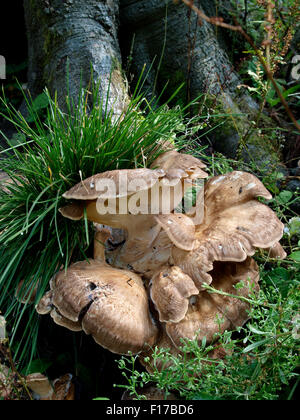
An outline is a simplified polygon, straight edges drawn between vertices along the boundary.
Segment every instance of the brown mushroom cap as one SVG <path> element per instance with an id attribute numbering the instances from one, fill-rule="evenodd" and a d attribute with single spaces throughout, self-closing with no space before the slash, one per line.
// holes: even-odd
<path id="1" fill-rule="evenodd" d="M 53 395 L 54 391 L 54 390 L 51 383 L 48 378 L 44 375 L 40 373 L 32 373 L 34 374 L 27 375 L 25 379 L 26 379 L 26 384 L 38 397 L 39 398 L 43 400 L 50 400 Z"/>
<path id="2" fill-rule="evenodd" d="M 70 330 L 71 331 L 77 332 L 82 331 L 82 327 L 80 322 L 78 321 L 76 322 L 72 321 L 65 317 L 61 315 L 57 309 L 55 308 L 53 308 L 50 313 L 51 318 L 52 318 L 57 325 L 64 327 Z"/>
<path id="3" fill-rule="evenodd" d="M 273 246 L 268 249 L 269 255 L 270 258 L 285 259 L 287 255 L 283 248 L 280 244 L 279 241 L 277 244 L 276 242 Z"/>
<path id="4" fill-rule="evenodd" d="M 242 172 L 232 172 L 232 173 L 216 177 L 209 180 L 205 187 L 205 211 L 203 223 L 196 226 L 196 242 L 192 252 L 187 253 L 175 248 L 173 250 L 174 264 L 180 266 L 200 287 L 203 281 L 207 282 L 207 273 L 212 270 L 214 261 L 244 261 L 248 256 L 252 256 L 258 248 L 268 249 L 274 246 L 282 236 L 284 226 L 271 209 L 257 200 L 258 195 L 268 199 L 272 197 L 257 178 L 250 174 Z"/>
<path id="5" fill-rule="evenodd" d="M 199 294 L 199 291 L 190 277 L 182 272 L 182 270 L 178 267 L 174 266 L 172 267 L 166 267 L 160 272 L 154 276 L 151 282 L 150 296 L 159 314 L 159 320 L 162 322 L 174 322 L 176 323 L 182 320 L 185 316 L 188 309 L 189 302 L 189 298 L 193 295 Z"/>
<path id="6" fill-rule="evenodd" d="M 72 374 L 66 374 L 56 379 L 52 383 L 47 377 L 40 373 L 32 373 L 34 374 L 27 375 L 25 379 L 26 380 L 26 384 L 34 393 L 36 399 L 45 400 L 75 400 L 75 388 L 72 382 Z"/>
<path id="7" fill-rule="evenodd" d="M 140 191 L 152 188 L 159 179 L 165 175 L 164 171 L 160 169 L 154 170 L 143 168 L 139 169 L 128 169 L 107 171 L 99 174 L 94 175 L 82 181 L 63 194 L 63 197 L 70 200 L 97 200 L 100 194 L 101 194 L 103 198 L 110 199 L 124 197 L 136 192 L 135 185 L 133 185 L 134 181 L 141 180 L 143 184 L 137 189 Z M 116 194 L 110 195 L 112 194 L 97 191 L 97 186 L 103 179 L 108 179 L 114 182 L 116 189 Z M 119 189 L 120 183 L 118 182 L 127 177 L 128 184 L 126 192 L 120 191 Z M 130 189 L 132 184 L 133 190 Z"/>
<path id="8" fill-rule="evenodd" d="M 52 300 L 52 290 L 50 290 L 41 298 L 39 302 L 36 306 L 36 310 L 38 314 L 43 315 L 50 314 L 51 310 L 53 309 Z"/>
<path id="9" fill-rule="evenodd" d="M 183 250 L 190 251 L 194 248 L 195 234 L 195 226 L 193 222 L 189 217 L 184 214 L 174 213 L 176 214 L 171 214 L 161 215 L 155 216 L 155 219 L 160 226 L 162 227 L 176 247 Z"/>
<path id="10" fill-rule="evenodd" d="M 58 312 L 65 327 L 69 328 L 68 324 L 70 320 L 75 329 L 81 325 L 86 334 L 91 334 L 97 343 L 115 353 L 125 354 L 129 351 L 137 354 L 147 344 L 153 344 L 156 338 L 157 330 L 150 316 L 147 294 L 141 279 L 138 275 L 129 271 L 112 268 L 102 262 L 94 260 L 73 263 L 66 271 L 62 271 L 57 275 L 52 284 L 52 297 L 51 302 L 55 309 L 55 318 Z"/>
<path id="11" fill-rule="evenodd" d="M 77 221 L 81 220 L 84 216 L 84 203 L 78 201 L 71 204 L 70 204 L 58 209 L 61 214 L 65 217 L 72 220 Z"/>
<path id="12" fill-rule="evenodd" d="M 206 165 L 198 159 L 191 155 L 185 154 L 180 153 L 174 150 L 172 150 L 162 154 L 152 163 L 151 168 L 158 168 L 163 169 L 166 173 L 170 170 L 176 169 L 180 169 L 186 172 L 191 179 L 201 178 L 205 178 L 209 175 L 201 169 L 206 168 Z"/>
<path id="13" fill-rule="evenodd" d="M 191 298 L 188 310 L 184 319 L 178 323 L 166 323 L 166 330 L 167 333 L 176 347 L 180 347 L 182 343 L 181 339 L 197 339 L 200 344 L 205 336 L 208 342 L 213 341 L 215 333 L 222 333 L 226 330 L 242 326 L 249 317 L 247 310 L 249 309 L 249 304 L 240 299 L 215 293 L 209 293 L 203 290 L 199 295 Z M 212 286 L 217 290 L 237 296 L 248 297 L 250 293 L 258 292 L 258 286 L 259 276 L 258 267 L 256 263 L 253 259 L 249 258 L 241 263 L 216 263 L 211 275 L 213 279 Z M 239 288 L 235 287 L 239 282 Z"/>

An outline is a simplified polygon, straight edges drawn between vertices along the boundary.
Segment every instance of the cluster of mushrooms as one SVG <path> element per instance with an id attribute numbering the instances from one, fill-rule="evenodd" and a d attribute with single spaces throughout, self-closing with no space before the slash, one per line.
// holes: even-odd
<path id="1" fill-rule="evenodd" d="M 116 181 L 126 175 L 128 179 L 142 178 L 145 182 L 144 192 L 149 195 L 158 182 L 162 185 L 164 180 L 191 183 L 207 178 L 204 165 L 198 158 L 172 150 L 160 155 L 148 169 L 118 170 L 101 173 L 82 181 L 63 195 L 65 199 L 70 200 L 70 204 L 60 209 L 62 215 L 75 221 L 86 218 L 96 226 L 94 245 L 94 258 L 74 263 L 57 273 L 51 281 L 49 290 L 42 298 L 37 306 L 38 314 L 50 314 L 56 323 L 73 331 L 82 331 L 91 335 L 98 344 L 114 353 L 125 354 L 129 352 L 143 356 L 151 354 L 151 347 L 169 348 L 172 353 L 178 354 L 184 340 L 188 339 L 201 341 L 205 336 L 207 343 L 213 342 L 217 334 L 243 325 L 248 318 L 249 304 L 244 300 L 234 296 L 246 297 L 258 291 L 259 274 L 256 262 L 251 258 L 258 248 L 266 250 L 272 258 L 285 258 L 285 253 L 279 242 L 283 234 L 283 225 L 271 209 L 257 199 L 261 197 L 270 200 L 272 196 L 255 176 L 245 172 L 237 171 L 214 177 L 204 182 L 204 207 L 202 220 L 198 223 L 191 213 L 178 213 L 173 210 L 168 213 L 144 214 L 100 214 L 97 210 L 97 202 L 99 195 L 94 185 L 102 178 L 108 177 Z M 114 198 L 118 204 L 121 199 L 130 199 L 134 191 L 129 190 L 126 195 L 116 190 Z M 209 293 L 205 285 L 209 285 L 223 293 Z M 162 203 L 165 196 L 161 193 Z"/>

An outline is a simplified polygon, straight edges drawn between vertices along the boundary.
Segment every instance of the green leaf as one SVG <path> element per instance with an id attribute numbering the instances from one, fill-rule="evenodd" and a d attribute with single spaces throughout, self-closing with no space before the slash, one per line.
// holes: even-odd
<path id="1" fill-rule="evenodd" d="M 44 92 L 43 93 L 37 96 L 33 101 L 31 105 L 28 109 L 29 114 L 26 118 L 26 121 L 30 123 L 36 121 L 40 111 L 48 107 L 49 103 L 50 103 L 48 95 Z"/>
<path id="2" fill-rule="evenodd" d="M 268 332 L 259 330 L 250 324 L 248 324 L 248 327 L 250 331 L 256 334 L 260 335 L 264 335 L 268 334 Z"/>
<path id="3" fill-rule="evenodd" d="M 44 373 L 53 363 L 47 359 L 35 359 L 37 360 L 33 360 L 28 366 L 24 368 L 21 372 L 24 375 L 28 375 L 34 373 Z"/>
<path id="4" fill-rule="evenodd" d="M 262 345 L 266 343 L 271 339 L 268 338 L 263 340 L 262 340 L 254 343 L 246 347 L 243 351 L 243 353 L 247 353 Z"/>
<path id="5" fill-rule="evenodd" d="M 295 235 L 300 235 L 300 217 L 295 217 L 289 220 L 289 233 L 291 237 Z"/>
<path id="6" fill-rule="evenodd" d="M 267 273 L 266 278 L 266 284 L 268 285 L 272 285 L 278 288 L 279 291 L 283 297 L 286 297 L 291 283 L 291 275 L 290 271 L 282 267 L 278 267 L 274 269 Z"/>
<path id="7" fill-rule="evenodd" d="M 285 190 L 281 192 L 280 193 L 277 197 L 277 199 L 280 203 L 285 204 L 289 203 L 291 200 L 293 196 L 293 192 Z"/>
<path id="8" fill-rule="evenodd" d="M 289 258 L 297 262 L 300 262 L 300 251 L 297 251 L 293 252 L 293 253 L 289 255 Z"/>
<path id="9" fill-rule="evenodd" d="M 44 91 L 43 93 L 39 95 L 34 99 L 33 104 L 33 109 L 34 111 L 38 111 L 38 110 L 46 108 L 49 104 L 49 99 L 46 93 Z"/>

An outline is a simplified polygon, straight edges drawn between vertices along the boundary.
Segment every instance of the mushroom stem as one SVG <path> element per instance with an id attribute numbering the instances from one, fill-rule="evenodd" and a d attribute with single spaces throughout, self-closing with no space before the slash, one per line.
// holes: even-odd
<path id="1" fill-rule="evenodd" d="M 153 215 L 141 214 L 136 215 L 130 214 L 99 214 L 96 207 L 96 201 L 87 202 L 86 210 L 87 218 L 95 223 L 103 224 L 115 228 L 120 228 L 127 232 L 127 239 L 122 252 L 128 261 L 142 256 L 151 245 L 159 233 L 161 228 L 157 223 Z M 95 258 L 105 260 L 104 253 L 104 249 L 102 245 L 108 237 L 104 240 L 98 235 L 96 235 L 95 242 L 95 251 L 97 255 Z"/>
<path id="2" fill-rule="evenodd" d="M 110 236 L 111 235 L 109 230 L 104 228 L 100 228 L 95 234 L 94 243 L 94 259 L 99 261 L 105 263 L 105 243 Z"/>

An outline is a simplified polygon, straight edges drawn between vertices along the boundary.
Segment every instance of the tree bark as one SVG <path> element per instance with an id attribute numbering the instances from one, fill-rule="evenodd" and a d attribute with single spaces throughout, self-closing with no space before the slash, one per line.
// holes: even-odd
<path id="1" fill-rule="evenodd" d="M 237 89 L 241 81 L 235 71 L 224 47 L 221 30 L 206 22 L 199 24 L 197 15 L 182 3 L 174 4 L 173 0 L 84 0 L 24 0 L 25 14 L 27 26 L 29 51 L 29 89 L 33 95 L 40 93 L 46 84 L 52 94 L 57 91 L 59 103 L 62 105 L 67 94 L 76 99 L 80 86 L 89 88 L 92 66 L 95 83 L 100 80 L 100 91 L 105 96 L 111 75 L 109 107 L 114 109 L 115 115 L 120 115 L 128 100 L 127 85 L 121 69 L 122 53 L 124 63 L 130 51 L 132 65 L 130 70 L 137 79 L 144 68 L 147 75 L 144 88 L 148 97 L 157 94 L 166 82 L 170 80 L 170 94 L 183 82 L 187 83 L 183 101 L 188 101 L 202 94 L 217 105 L 220 114 L 245 114 L 241 117 L 227 118 L 227 124 L 209 134 L 215 150 L 234 158 L 238 149 L 240 140 L 249 130 L 249 123 L 258 111 L 257 105 L 246 91 Z M 195 4 L 212 17 L 216 14 L 215 1 L 195 0 Z M 271 151 L 264 143 L 263 150 L 259 144 L 254 145 L 250 144 L 251 152 L 261 156 L 263 164 Z M 119 12 L 121 23 L 121 29 L 119 34 Z M 67 85 L 67 68 L 69 80 Z"/>
<path id="2" fill-rule="evenodd" d="M 110 78 L 110 107 L 114 108 L 116 115 L 122 111 L 127 93 L 126 86 L 121 71 L 121 57 L 118 39 L 118 23 L 119 1 L 113 0 L 24 0 L 25 17 L 27 28 L 29 54 L 28 87 L 33 95 L 40 93 L 46 85 L 52 94 L 57 91 L 59 104 L 63 105 L 68 94 L 76 100 L 80 87 L 90 86 L 92 68 L 94 82 L 101 80 L 100 88 L 105 98 Z"/>
<path id="3" fill-rule="evenodd" d="M 163 53 L 161 67 L 163 75 L 168 74 L 170 79 L 176 73 L 181 73 L 183 81 L 190 79 L 191 97 L 197 97 L 200 93 L 207 92 L 214 94 L 226 94 L 230 103 L 237 95 L 237 87 L 241 82 L 218 38 L 219 29 L 205 22 L 198 24 L 198 16 L 183 4 L 176 4 L 171 0 L 120 0 L 120 14 L 123 33 L 127 33 L 127 39 L 131 40 L 134 34 L 133 63 L 133 72 L 138 75 L 145 64 L 149 67 L 156 56 L 156 61 L 150 73 L 148 86 L 152 88 L 161 54 Z M 203 9 L 212 16 L 217 13 L 213 6 L 214 1 L 195 1 L 196 5 Z M 249 105 L 256 107 L 252 100 Z M 164 22 L 167 18 L 166 28 Z"/>
<path id="4" fill-rule="evenodd" d="M 199 100 L 200 104 L 205 100 L 216 104 L 219 114 L 245 114 L 228 120 L 228 124 L 220 130 L 213 131 L 210 135 L 211 140 L 215 149 L 231 157 L 235 158 L 239 145 L 239 141 L 248 130 L 250 122 L 258 111 L 258 106 L 245 89 L 238 89 L 242 82 L 232 65 L 224 47 L 224 31 L 204 21 L 199 23 L 197 15 L 181 2 L 176 4 L 171 0 L 120 0 L 121 35 L 123 56 L 123 62 L 130 53 L 131 71 L 137 77 L 145 67 L 144 74 L 148 74 L 145 86 L 145 90 L 149 96 L 158 92 L 168 80 L 171 86 L 170 92 L 177 87 L 171 82 L 175 80 L 178 86 L 181 82 L 186 82 L 185 102 L 203 95 Z M 210 16 L 215 16 L 217 12 L 215 1 L 195 0 L 194 4 Z M 266 156 L 271 153 L 267 147 L 266 153 L 258 151 Z M 251 153 L 259 146 L 251 147 Z M 243 156 L 247 159 L 247 153 Z M 158 87 L 157 81 L 161 82 Z"/>

